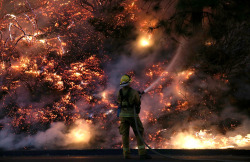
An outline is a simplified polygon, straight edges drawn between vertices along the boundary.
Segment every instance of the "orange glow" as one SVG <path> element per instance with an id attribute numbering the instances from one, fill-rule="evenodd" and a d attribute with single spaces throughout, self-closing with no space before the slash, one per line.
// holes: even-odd
<path id="1" fill-rule="evenodd" d="M 150 36 L 146 37 L 141 37 L 139 40 L 139 46 L 144 47 L 148 47 L 152 45 L 152 41 Z"/>
<path id="2" fill-rule="evenodd" d="M 83 148 L 87 145 L 91 138 L 91 133 L 93 136 L 93 132 L 91 132 L 90 125 L 92 123 L 89 123 L 83 120 L 79 120 L 75 121 L 75 126 L 72 127 L 67 135 L 67 138 L 65 139 L 67 144 L 72 145 L 71 147 L 76 148 Z"/>
<path id="3" fill-rule="evenodd" d="M 140 41 L 140 45 L 144 47 L 149 46 L 150 43 L 148 42 L 150 41 L 144 38 L 143 37 Z"/>
<path id="4" fill-rule="evenodd" d="M 154 15 L 147 16 L 140 12 L 142 7 L 141 1 L 135 0 L 123 1 L 121 8 L 116 8 L 116 4 L 110 1 L 98 0 L 91 0 L 87 1 L 94 7 L 85 8 L 72 0 L 61 1 L 57 0 L 31 2 L 31 8 L 27 1 L 19 2 L 12 0 L 11 5 L 1 1 L 14 8 L 11 12 L 19 14 L 6 14 L 7 10 L 3 11 L 0 26 L 0 42 L 1 60 L 0 65 L 1 83 L 0 87 L 1 93 L 1 106 L 8 118 L 7 123 L 0 123 L 0 131 L 4 130 L 1 125 L 5 124 L 16 132 L 29 136 L 39 130 L 33 130 L 33 124 L 42 124 L 41 128 L 47 128 L 51 123 L 59 121 L 66 126 L 63 135 L 68 148 L 84 149 L 95 134 L 93 127 L 98 125 L 98 135 L 104 132 L 117 127 L 109 125 L 119 123 L 116 117 L 117 103 L 117 95 L 119 84 L 119 71 L 127 72 L 133 77 L 132 87 L 140 91 L 145 90 L 159 77 L 159 84 L 143 95 L 142 100 L 141 118 L 144 125 L 152 127 L 154 131 L 145 131 L 146 141 L 155 148 L 183 148 L 187 149 L 220 148 L 237 148 L 250 146 L 250 134 L 224 135 L 213 133 L 207 130 L 199 130 L 205 127 L 194 128 L 189 131 L 177 128 L 171 129 L 164 123 L 168 115 L 191 114 L 194 103 L 198 102 L 188 84 L 193 84 L 192 79 L 196 77 L 196 69 L 186 69 L 182 71 L 166 70 L 171 61 L 168 52 L 174 51 L 175 46 L 168 48 L 174 44 L 165 42 L 171 39 L 163 37 L 156 41 L 159 36 L 158 21 Z M 140 66 L 125 67 L 126 60 L 121 64 L 121 68 L 117 69 L 113 68 L 113 52 L 106 51 L 106 36 L 94 28 L 102 24 L 114 27 L 105 34 L 112 40 L 114 35 L 113 31 L 117 32 L 126 27 L 127 22 L 138 25 L 136 31 L 139 36 L 132 42 L 133 49 L 123 56 L 131 55 L 132 60 L 135 52 L 146 53 L 146 57 L 135 57 Z M 110 11 L 105 9 L 108 5 L 113 6 L 115 11 L 110 24 L 105 22 L 105 14 Z M 221 75 L 212 77 L 217 80 L 224 78 L 225 83 L 229 82 L 228 77 Z M 216 41 L 208 40 L 202 43 L 207 46 L 215 45 Z M 152 6 L 145 1 L 145 7 L 151 10 Z M 158 55 L 161 47 L 164 47 L 165 53 Z M 212 95 L 199 100 L 214 99 Z M 197 94 L 204 89 L 197 88 L 194 93 Z M 121 142 L 117 142 L 117 146 L 111 147 L 121 148 Z M 140 68 L 129 71 L 124 71 L 123 66 L 127 69 Z M 193 115 L 182 121 L 193 120 Z M 118 60 L 123 53 L 114 57 Z M 112 133 L 109 140 L 116 138 Z M 155 55 L 149 58 L 148 56 L 151 52 Z M 89 24 L 92 17 L 94 24 Z M 206 117 L 201 116 L 202 120 L 206 120 Z M 200 102 L 202 106 L 207 103 Z M 157 60 L 161 61 L 152 65 Z M 170 121 L 173 125 L 177 123 Z M 177 70 L 185 67 L 178 67 Z M 95 148 L 100 146 L 90 146 Z"/>
<path id="5" fill-rule="evenodd" d="M 239 135 L 226 137 L 221 135 L 214 135 L 206 130 L 199 130 L 201 131 L 195 133 L 187 132 L 182 132 L 177 134 L 173 137 L 171 141 L 174 148 L 191 149 L 212 149 L 219 148 L 221 149 L 239 147 L 245 147 L 249 145 L 250 143 L 250 133 L 245 136 Z"/>

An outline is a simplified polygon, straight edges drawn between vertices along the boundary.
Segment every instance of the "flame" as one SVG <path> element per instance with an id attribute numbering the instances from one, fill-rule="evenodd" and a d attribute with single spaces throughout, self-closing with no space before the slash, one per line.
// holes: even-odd
<path id="1" fill-rule="evenodd" d="M 1 64 L 1 69 L 4 70 L 5 68 L 5 63 L 3 61 Z"/>
<path id="2" fill-rule="evenodd" d="M 139 46 L 144 47 L 148 47 L 152 45 L 152 41 L 150 36 L 146 37 L 141 37 L 139 40 Z"/>
<path id="3" fill-rule="evenodd" d="M 88 142 L 91 136 L 90 132 L 86 131 L 84 128 L 80 128 L 76 127 L 77 128 L 72 129 L 70 133 L 69 134 L 69 139 L 73 139 L 72 140 L 71 142 L 76 143 L 83 143 Z"/>
<path id="4" fill-rule="evenodd" d="M 148 39 L 142 38 L 140 41 L 140 45 L 144 47 L 149 46 L 150 43 L 149 43 Z"/>
<path id="5" fill-rule="evenodd" d="M 245 136 L 239 135 L 228 137 L 220 135 L 215 135 L 211 133 L 210 134 L 208 130 L 201 130 L 198 132 L 181 132 L 172 137 L 171 141 L 172 141 L 173 148 L 192 149 L 214 149 L 218 148 L 222 149 L 229 148 L 243 148 L 249 146 L 250 142 L 250 133 Z"/>
<path id="6" fill-rule="evenodd" d="M 42 43 L 45 43 L 47 41 L 45 40 L 38 40 Z"/>
<path id="7" fill-rule="evenodd" d="M 94 135 L 90 128 L 90 123 L 87 122 L 83 120 L 76 120 L 73 127 L 69 130 L 69 132 L 66 137 L 68 137 L 65 139 L 67 144 L 72 145 L 74 145 L 70 147 L 77 148 L 82 148 L 86 147 L 86 146 L 90 140 L 93 135 Z"/>
<path id="8" fill-rule="evenodd" d="M 65 142 L 69 145 L 80 145 L 72 148 L 84 148 L 95 134 L 92 128 L 94 123 L 99 123 L 101 131 L 109 131 L 110 123 L 116 123 L 115 115 L 115 111 L 118 107 L 116 103 L 115 90 L 107 89 L 109 83 L 108 76 L 102 68 L 106 62 L 104 60 L 112 60 L 107 56 L 94 55 L 96 51 L 84 52 L 85 46 L 81 46 L 93 41 L 91 37 L 95 36 L 95 41 L 102 41 L 102 37 L 98 36 L 86 27 L 83 31 L 79 41 L 74 42 L 78 36 L 80 28 L 86 21 L 98 14 L 98 10 L 103 10 L 103 6 L 109 4 L 103 1 L 93 4 L 94 8 L 92 13 L 73 1 L 64 1 L 55 0 L 46 2 L 44 1 L 37 1 L 38 5 L 37 9 L 30 8 L 25 2 L 16 2 L 24 7 L 28 7 L 27 13 L 15 15 L 11 14 L 6 14 L 1 21 L 0 28 L 2 45 L 0 49 L 2 55 L 0 64 L 1 84 L 1 103 L 4 110 L 10 123 L 6 124 L 16 132 L 30 135 L 33 130 L 33 124 L 40 124 L 45 127 L 56 121 L 64 122 L 67 126 Z M 175 132 L 169 137 L 160 134 L 170 130 L 160 128 L 157 124 L 159 117 L 176 112 L 187 112 L 192 105 L 192 94 L 186 89 L 184 85 L 195 73 L 195 69 L 189 69 L 173 74 L 164 70 L 169 60 L 165 60 L 153 65 L 146 65 L 143 82 L 134 76 L 132 86 L 142 90 L 148 87 L 155 79 L 160 77 L 161 84 L 157 85 L 153 90 L 146 94 L 148 100 L 153 101 L 158 104 L 152 105 L 148 104 L 145 106 L 152 106 L 154 111 L 146 110 L 142 110 L 142 119 L 144 123 L 151 125 L 157 129 L 155 132 L 148 131 L 146 137 L 152 141 L 151 145 L 155 148 L 182 148 L 189 149 L 193 148 L 197 149 L 208 148 L 236 148 L 250 146 L 250 134 L 240 134 L 233 136 L 224 136 L 207 130 L 179 132 Z M 113 17 L 117 24 L 111 24 L 115 27 L 124 26 L 128 18 L 131 22 L 139 22 L 139 27 L 140 35 L 134 43 L 135 47 L 141 49 L 146 49 L 154 44 L 153 33 L 148 33 L 148 27 L 155 27 L 158 23 L 158 19 L 137 21 L 139 17 L 137 13 L 141 11 L 137 4 L 137 0 L 127 2 L 123 1 L 122 5 L 127 15 L 119 14 Z M 16 96 L 21 91 L 28 91 L 32 101 L 19 104 L 25 96 Z M 24 13 L 19 11 L 20 5 L 17 9 L 14 1 L 10 2 L 14 4 L 13 13 Z M 217 42 L 208 39 L 203 45 L 210 46 Z M 75 54 L 77 59 L 71 62 L 67 60 L 69 56 L 75 57 Z M 58 20 L 47 23 L 38 22 L 43 20 Z M 114 148 L 121 148 L 120 141 L 116 146 L 111 146 Z M 76 53 L 67 53 L 72 47 Z M 98 46 L 98 51 L 104 51 L 102 46 Z M 42 97 L 36 95 L 36 93 L 41 93 Z M 61 54 L 57 57 L 53 53 Z M 13 101 L 16 97 L 18 102 Z M 95 3 L 90 0 L 89 3 Z M 77 49 L 73 46 L 79 46 Z M 91 146 L 95 148 L 99 146 Z M 36 103 L 41 100 L 41 103 Z"/>
<path id="9" fill-rule="evenodd" d="M 106 92 L 103 92 L 102 95 L 103 99 L 106 99 Z"/>

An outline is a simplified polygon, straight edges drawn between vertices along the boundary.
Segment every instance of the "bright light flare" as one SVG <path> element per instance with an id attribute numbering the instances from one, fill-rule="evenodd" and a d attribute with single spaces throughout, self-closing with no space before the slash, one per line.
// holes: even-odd
<path id="1" fill-rule="evenodd" d="M 42 43 L 46 43 L 46 40 L 38 40 Z"/>
<path id="2" fill-rule="evenodd" d="M 103 92 L 102 94 L 102 98 L 105 99 L 107 98 L 106 94 L 107 96 L 106 92 Z"/>
<path id="3" fill-rule="evenodd" d="M 141 39 L 140 41 L 140 45 L 144 47 L 149 46 L 149 41 L 146 39 Z"/>
<path id="4" fill-rule="evenodd" d="M 26 40 L 27 42 L 31 42 L 33 40 L 33 36 L 27 36 L 22 39 Z"/>
<path id="5" fill-rule="evenodd" d="M 179 73 L 178 74 L 177 76 L 186 80 L 190 78 L 190 75 L 191 77 L 194 73 L 194 70 L 192 69 L 190 70 L 183 71 Z"/>
<path id="6" fill-rule="evenodd" d="M 72 128 L 67 136 L 68 137 L 67 139 L 67 143 L 72 144 L 86 144 L 90 141 L 91 137 L 90 127 L 88 123 L 83 120 L 78 120 L 75 122 L 75 126 Z"/>
<path id="7" fill-rule="evenodd" d="M 5 66 L 4 61 L 1 65 L 1 69 L 4 70 L 5 68 Z"/>
<path id="8" fill-rule="evenodd" d="M 72 140 L 78 143 L 80 142 L 84 142 L 87 140 L 85 139 L 86 137 L 89 138 L 89 132 L 86 131 L 82 129 L 73 129 L 70 135 L 71 135 L 71 137 L 75 140 Z"/>
<path id="9" fill-rule="evenodd" d="M 137 39 L 138 43 L 138 46 L 141 47 L 148 47 L 152 46 L 153 42 L 152 39 L 152 35 L 151 34 L 149 35 L 139 37 L 138 41 Z"/>
<path id="10" fill-rule="evenodd" d="M 171 141 L 172 141 L 173 148 L 184 149 L 214 149 L 218 148 L 222 149 L 229 148 L 241 147 L 243 148 L 247 146 L 249 146 L 250 140 L 250 134 L 245 135 L 247 136 L 238 135 L 230 137 L 226 137 L 221 135 L 214 135 L 211 133 L 207 132 L 207 130 L 199 130 L 201 131 L 195 133 L 187 132 L 181 132 L 172 137 Z"/>
<path id="11" fill-rule="evenodd" d="M 142 47 L 148 47 L 152 45 L 150 44 L 152 44 L 150 39 L 146 38 L 141 38 L 139 41 L 139 45 Z"/>

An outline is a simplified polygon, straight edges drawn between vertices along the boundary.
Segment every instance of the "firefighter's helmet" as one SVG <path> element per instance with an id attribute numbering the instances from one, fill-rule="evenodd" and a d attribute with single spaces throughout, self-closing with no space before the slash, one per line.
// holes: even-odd
<path id="1" fill-rule="evenodd" d="M 122 76 L 120 82 L 120 86 L 123 87 L 129 85 L 129 84 L 131 81 L 131 77 L 128 75 L 126 74 Z"/>

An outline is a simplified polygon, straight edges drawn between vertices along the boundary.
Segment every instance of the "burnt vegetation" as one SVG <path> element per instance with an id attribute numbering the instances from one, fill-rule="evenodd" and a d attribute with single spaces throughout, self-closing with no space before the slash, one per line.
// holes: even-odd
<path id="1" fill-rule="evenodd" d="M 0 59 L 1 63 L 0 80 L 1 85 L 0 94 L 0 100 L 5 105 L 0 107 L 0 132 L 5 126 L 4 122 L 6 117 L 11 120 L 12 129 L 15 134 L 28 134 L 33 135 L 40 131 L 47 130 L 52 122 L 64 121 L 68 126 L 77 119 L 82 118 L 91 119 L 94 124 L 104 120 L 100 127 L 106 132 L 110 122 L 115 123 L 113 118 L 105 114 L 114 103 L 116 97 L 112 96 L 109 103 L 93 95 L 98 93 L 107 87 L 108 80 L 104 68 L 107 64 L 118 59 L 121 53 L 127 56 L 131 56 L 133 51 L 127 49 L 129 42 L 135 41 L 138 36 L 138 22 L 133 16 L 132 4 L 126 4 L 126 0 L 76 0 L 68 5 L 66 1 L 62 1 L 60 7 L 56 6 L 49 0 L 12 1 L 2 0 L 0 4 Z M 246 0 L 156 0 L 141 0 L 138 8 L 146 15 L 155 15 L 157 23 L 145 29 L 149 34 L 159 30 L 163 33 L 162 37 L 171 38 L 171 43 L 177 46 L 179 37 L 183 37 L 188 40 L 197 39 L 196 44 L 189 44 L 196 49 L 186 56 L 186 64 L 182 69 L 195 69 L 195 74 L 183 84 L 184 88 L 192 94 L 190 98 L 183 94 L 182 99 L 164 107 L 170 111 L 157 116 L 158 123 L 165 129 L 173 129 L 176 119 L 186 119 L 182 122 L 192 122 L 197 120 L 210 121 L 216 113 L 219 117 L 218 121 L 202 125 L 203 129 L 208 129 L 215 124 L 220 133 L 224 134 L 228 131 L 232 131 L 243 123 L 241 118 L 232 117 L 224 118 L 220 116 L 228 105 L 235 107 L 237 112 L 250 116 L 250 64 L 250 28 L 249 11 L 250 1 Z M 75 105 L 79 101 L 89 104 L 85 110 L 81 110 Z M 169 54 L 161 55 L 160 61 L 169 58 Z M 165 13 L 171 9 L 175 10 L 170 16 Z M 152 126 L 157 122 L 149 121 L 147 126 Z M 95 103 L 99 104 L 100 109 L 93 109 Z M 193 98 L 198 99 L 202 102 L 192 102 Z M 149 77 L 151 83 L 156 77 Z M 158 88 L 155 92 L 161 91 L 165 88 Z M 49 17 L 48 20 L 40 20 L 45 17 Z M 166 82 L 162 87 L 169 87 Z M 33 45 L 38 42 L 43 44 Z M 15 67 L 19 61 L 19 67 Z M 32 116 L 33 112 L 37 117 Z"/>

